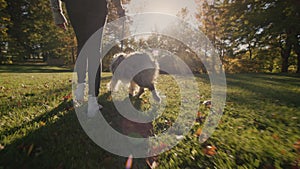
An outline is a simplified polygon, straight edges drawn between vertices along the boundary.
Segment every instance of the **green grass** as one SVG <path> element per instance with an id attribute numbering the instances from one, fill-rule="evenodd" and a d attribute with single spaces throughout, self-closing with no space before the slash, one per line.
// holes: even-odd
<path id="1" fill-rule="evenodd" d="M 158 156 L 159 168 L 273 168 L 292 168 L 300 164 L 299 154 L 293 145 L 300 139 L 300 77 L 295 75 L 267 74 L 239 74 L 237 75 L 227 75 L 228 90 L 226 107 L 220 123 L 212 136 L 203 144 L 199 143 L 194 133 L 203 123 L 196 123 L 190 133 L 174 148 Z M 79 168 L 124 168 L 126 159 L 107 152 L 93 143 L 83 131 L 78 121 L 70 99 L 65 97 L 71 92 L 71 84 L 72 74 L 69 69 L 39 66 L 34 67 L 24 66 L 10 66 L 6 67 L 0 66 L 0 131 L 1 135 L 0 142 L 0 168 Z M 167 107 L 162 116 L 158 118 L 152 123 L 154 133 L 161 133 L 172 124 L 177 117 L 178 111 L 178 88 L 170 76 L 161 74 L 157 87 L 167 95 Z M 105 73 L 102 85 L 102 95 L 98 98 L 104 106 L 105 115 L 107 120 L 114 120 L 119 118 L 115 111 L 105 86 L 111 74 Z M 207 75 L 196 76 L 200 87 L 198 102 L 210 99 L 210 87 Z M 133 101 L 138 108 L 145 110 L 149 108 L 148 93 L 142 99 Z M 147 168 L 146 164 L 144 159 L 134 159 L 134 168 Z M 208 145 L 216 146 L 216 154 L 210 156 L 204 151 Z M 204 119 L 210 110 L 201 105 L 198 110 L 202 112 Z"/>

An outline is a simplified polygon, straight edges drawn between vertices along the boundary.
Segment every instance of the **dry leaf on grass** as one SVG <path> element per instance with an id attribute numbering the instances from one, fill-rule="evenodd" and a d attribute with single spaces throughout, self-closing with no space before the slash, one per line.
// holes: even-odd
<path id="1" fill-rule="evenodd" d="M 206 147 L 203 151 L 203 153 L 210 156 L 214 156 L 217 152 L 216 151 L 217 148 L 214 146 L 206 146 Z"/>

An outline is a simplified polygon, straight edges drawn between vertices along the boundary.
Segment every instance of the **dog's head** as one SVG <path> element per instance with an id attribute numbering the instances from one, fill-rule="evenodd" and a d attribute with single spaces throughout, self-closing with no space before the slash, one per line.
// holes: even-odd
<path id="1" fill-rule="evenodd" d="M 115 55 L 114 54 L 110 67 L 111 72 L 114 73 L 117 68 L 122 61 L 126 58 L 126 54 L 124 53 L 120 53 Z"/>

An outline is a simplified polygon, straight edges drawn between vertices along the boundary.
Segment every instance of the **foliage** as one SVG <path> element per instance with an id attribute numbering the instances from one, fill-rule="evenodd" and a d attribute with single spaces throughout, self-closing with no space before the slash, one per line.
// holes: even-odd
<path id="1" fill-rule="evenodd" d="M 197 16 L 202 24 L 200 28 L 205 32 L 218 50 L 221 56 L 224 54 L 230 57 L 240 58 L 240 55 L 247 53 L 249 61 L 250 60 L 255 58 L 265 63 L 266 67 L 275 67 L 277 64 L 277 60 L 280 59 L 280 64 L 281 72 L 287 72 L 290 65 L 296 65 L 292 60 L 291 52 L 299 50 L 299 35 L 300 25 L 298 21 L 300 19 L 299 10 L 299 1 L 294 0 L 282 1 L 267 0 L 265 1 L 254 1 L 250 0 L 240 1 L 226 1 L 217 1 L 213 4 L 210 4 L 205 1 L 201 4 L 202 9 Z M 267 51 L 273 55 L 261 55 L 261 51 Z M 299 65 L 300 61 L 298 58 L 297 62 Z M 275 50 L 278 53 L 274 53 Z"/>
<path id="2" fill-rule="evenodd" d="M 253 72 L 251 73 L 259 72 L 260 69 L 261 71 L 260 65 L 257 61 L 253 60 L 245 59 L 240 59 L 224 58 L 224 63 L 225 69 L 227 73 L 247 73 Z"/>

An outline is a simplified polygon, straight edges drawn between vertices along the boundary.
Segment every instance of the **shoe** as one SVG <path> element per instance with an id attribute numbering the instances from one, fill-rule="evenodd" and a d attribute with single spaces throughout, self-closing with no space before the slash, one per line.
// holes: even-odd
<path id="1" fill-rule="evenodd" d="M 100 113 L 100 109 L 101 109 L 104 107 L 98 103 L 97 98 L 98 97 L 93 96 L 89 96 L 88 101 L 88 110 L 87 115 L 89 118 L 93 118 L 97 113 Z"/>
<path id="2" fill-rule="evenodd" d="M 80 83 L 76 85 L 78 86 L 77 87 L 74 94 L 75 96 L 76 101 L 81 102 L 85 101 L 84 100 L 84 97 L 85 83 Z"/>

